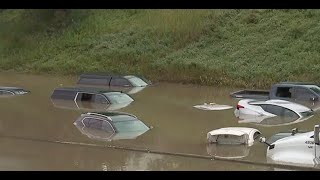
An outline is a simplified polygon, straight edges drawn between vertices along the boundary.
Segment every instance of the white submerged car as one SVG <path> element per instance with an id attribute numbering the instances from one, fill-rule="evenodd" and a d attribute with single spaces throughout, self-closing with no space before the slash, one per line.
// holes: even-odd
<path id="1" fill-rule="evenodd" d="M 253 144 L 255 140 L 261 133 L 259 130 L 251 128 L 243 127 L 225 127 L 227 128 L 222 128 L 214 130 L 211 131 L 207 133 L 207 139 L 209 143 L 226 144 L 245 144 L 249 146 L 253 145 Z"/>
<path id="2" fill-rule="evenodd" d="M 260 138 L 260 141 L 265 143 L 268 145 L 267 154 L 267 160 L 269 163 L 273 163 L 290 165 L 310 167 L 314 167 L 319 168 L 320 166 L 320 154 L 319 131 L 319 125 L 314 126 L 314 131 L 306 132 L 307 133 L 294 134 L 287 137 L 282 138 L 270 144 L 266 142 L 265 138 Z"/>
<path id="3" fill-rule="evenodd" d="M 264 101 L 249 99 L 239 100 L 235 112 L 236 117 L 243 116 L 253 116 L 259 117 L 263 116 L 268 117 L 274 117 L 276 116 L 287 117 L 299 120 L 300 119 L 305 119 L 306 117 L 310 117 L 314 114 L 313 110 L 303 105 L 302 105 L 288 101 L 282 100 L 270 100 Z M 257 118 L 262 120 L 264 119 L 262 118 Z"/>

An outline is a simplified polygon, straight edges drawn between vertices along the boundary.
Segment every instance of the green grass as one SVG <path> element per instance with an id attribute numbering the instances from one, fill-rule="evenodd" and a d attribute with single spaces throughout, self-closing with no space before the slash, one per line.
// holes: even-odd
<path id="1" fill-rule="evenodd" d="M 165 81 L 208 85 L 265 88 L 276 82 L 283 81 L 312 81 L 320 84 L 320 23 L 320 10 L 69 10 L 65 13 L 52 10 L 1 10 L 0 15 L 0 69 L 21 72 L 59 74 L 80 74 L 84 72 L 104 72 L 137 74 L 142 75 L 154 81 Z"/>

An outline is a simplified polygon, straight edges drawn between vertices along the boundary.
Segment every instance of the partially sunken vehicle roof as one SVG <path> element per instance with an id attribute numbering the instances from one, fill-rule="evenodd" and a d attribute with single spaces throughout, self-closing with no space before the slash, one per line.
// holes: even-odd
<path id="1" fill-rule="evenodd" d="M 106 73 L 84 73 L 80 75 L 81 78 L 86 77 L 94 78 L 98 78 L 113 77 L 124 77 L 121 75 L 112 74 Z"/>
<path id="2" fill-rule="evenodd" d="M 80 78 L 88 77 L 91 78 L 99 78 L 114 77 L 138 77 L 144 79 L 142 80 L 146 80 L 144 78 L 138 75 L 127 74 L 127 75 L 122 74 L 118 74 L 104 73 L 84 73 L 80 75 Z"/>
<path id="3" fill-rule="evenodd" d="M 107 89 L 100 88 L 86 87 L 60 87 L 62 88 L 57 88 L 54 90 L 58 90 L 73 91 L 83 92 L 96 93 L 102 93 L 113 92 L 117 92 L 122 93 L 122 91 L 118 91 Z"/>
<path id="4" fill-rule="evenodd" d="M 28 90 L 26 90 L 22 88 L 18 87 L 6 87 L 2 86 L 4 87 L 0 87 L 0 90 L 3 91 L 9 91 L 16 94 L 25 94 L 31 92 Z"/>
<path id="5" fill-rule="evenodd" d="M 147 79 L 139 75 L 125 74 L 127 75 L 121 74 L 104 73 L 99 72 L 101 73 L 84 73 L 80 75 L 80 78 L 90 78 L 101 79 L 113 77 L 121 77 L 126 78 L 137 77 L 141 79 L 147 83 L 147 84 L 151 84 L 150 80 Z"/>

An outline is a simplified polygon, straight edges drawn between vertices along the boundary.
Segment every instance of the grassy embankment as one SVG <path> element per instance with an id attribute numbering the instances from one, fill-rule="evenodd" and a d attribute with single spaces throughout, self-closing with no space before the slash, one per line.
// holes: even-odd
<path id="1" fill-rule="evenodd" d="M 0 69 L 19 72 L 61 74 L 80 74 L 84 72 L 105 72 L 139 74 L 144 76 L 154 81 L 163 81 L 191 83 L 206 85 L 235 86 L 265 88 L 278 81 L 312 81 L 320 83 L 320 22 L 320 10 L 70 10 L 66 12 L 56 12 L 52 10 L 0 10 Z"/>

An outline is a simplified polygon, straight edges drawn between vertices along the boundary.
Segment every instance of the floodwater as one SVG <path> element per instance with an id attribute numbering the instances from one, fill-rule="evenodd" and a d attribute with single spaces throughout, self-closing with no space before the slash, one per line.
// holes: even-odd
<path id="1" fill-rule="evenodd" d="M 303 122 L 280 126 L 261 126 L 251 123 L 239 123 L 239 119 L 234 115 L 234 108 L 228 110 L 214 111 L 206 111 L 197 109 L 192 106 L 211 102 L 228 105 L 235 107 L 237 100 L 230 98 L 229 93 L 239 89 L 231 88 L 222 88 L 164 83 L 159 83 L 131 95 L 136 100 L 127 106 L 116 111 L 134 114 L 147 125 L 153 128 L 135 139 L 109 141 L 93 139 L 78 130 L 73 123 L 86 109 L 78 110 L 75 106 L 67 107 L 56 105 L 50 98 L 52 91 L 57 87 L 75 86 L 78 77 L 45 76 L 7 73 L 1 73 L 0 80 L 1 86 L 15 86 L 24 88 L 32 92 L 21 96 L 16 96 L 9 98 L 0 98 L 0 110 L 1 114 L 0 125 L 0 170 L 187 170 L 273 170 L 273 167 L 250 164 L 161 154 L 125 150 L 102 147 L 102 145 L 109 145 L 142 149 L 147 149 L 156 151 L 192 154 L 207 156 L 213 155 L 228 158 L 237 157 L 245 161 L 266 163 L 266 145 L 257 142 L 251 147 L 244 146 L 232 147 L 207 145 L 206 136 L 207 132 L 219 128 L 236 126 L 258 128 L 264 136 L 268 137 L 281 131 L 286 131 L 296 128 L 309 131 L 313 130 L 314 125 L 318 123 L 319 118 L 317 114 L 313 117 Z M 77 144 L 59 143 L 66 142 L 81 143 L 81 145 Z M 92 144 L 100 145 L 98 147 L 92 146 Z"/>

